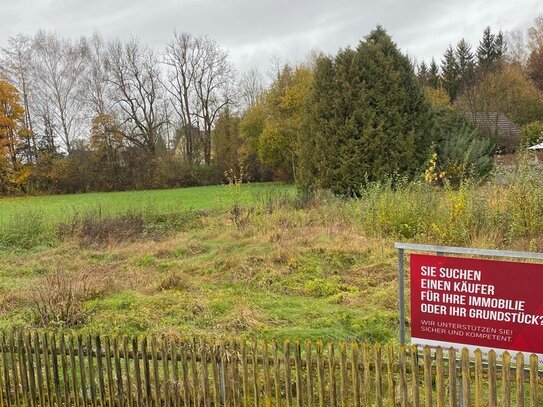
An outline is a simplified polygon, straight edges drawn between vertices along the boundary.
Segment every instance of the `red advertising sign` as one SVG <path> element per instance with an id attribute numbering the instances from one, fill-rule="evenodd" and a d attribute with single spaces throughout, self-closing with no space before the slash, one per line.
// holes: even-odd
<path id="1" fill-rule="evenodd" d="M 543 264 L 538 264 L 411 254 L 410 260 L 411 272 L 411 335 L 413 344 L 460 348 L 461 347 L 516 351 L 543 354 Z"/>

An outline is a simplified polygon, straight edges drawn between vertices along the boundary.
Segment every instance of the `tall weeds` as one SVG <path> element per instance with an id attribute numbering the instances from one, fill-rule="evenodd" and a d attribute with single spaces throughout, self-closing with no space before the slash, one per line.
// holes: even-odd
<path id="1" fill-rule="evenodd" d="M 17 214 L 13 214 L 3 222 L 0 222 L 0 248 L 19 249 L 29 249 L 41 246 L 54 246 L 59 242 L 55 232 L 55 227 L 47 220 L 47 215 L 38 211 L 29 208 Z"/>
<path id="2" fill-rule="evenodd" d="M 421 182 L 409 183 L 393 187 L 392 183 L 375 184 L 367 188 L 363 193 L 360 200 L 360 214 L 363 230 L 377 236 L 445 244 L 468 245 L 480 242 L 494 246 L 521 246 L 534 250 L 543 244 L 543 182 L 541 170 L 524 162 L 514 170 L 498 173 L 486 184 L 480 185 L 473 181 L 465 181 L 457 188 L 432 186 Z"/>

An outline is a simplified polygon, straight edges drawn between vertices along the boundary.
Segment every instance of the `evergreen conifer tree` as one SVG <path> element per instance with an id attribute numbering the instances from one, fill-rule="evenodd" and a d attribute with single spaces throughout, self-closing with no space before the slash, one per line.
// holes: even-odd
<path id="1" fill-rule="evenodd" d="M 461 39 L 458 43 L 455 50 L 456 54 L 456 58 L 458 66 L 458 78 L 459 82 L 458 91 L 459 94 L 465 89 L 472 85 L 474 80 L 475 74 L 475 57 L 472 51 L 470 46 L 465 39 Z"/>
<path id="2" fill-rule="evenodd" d="M 450 97 L 451 101 L 454 101 L 458 95 L 460 87 L 459 65 L 456 56 L 457 55 L 450 44 L 445 53 L 442 62 L 441 70 L 442 74 L 441 78 L 442 80 L 443 86 L 448 93 Z"/>
<path id="3" fill-rule="evenodd" d="M 504 57 L 506 53 L 507 49 L 505 40 L 504 39 L 502 31 L 499 31 L 495 38 L 494 49 L 494 55 L 495 61 L 501 61 Z"/>
<path id="4" fill-rule="evenodd" d="M 483 33 L 483 37 L 481 40 L 477 49 L 478 68 L 484 73 L 492 70 L 501 63 L 505 55 L 506 47 L 502 32 L 501 31 L 496 35 L 492 34 L 490 27 L 487 27 Z"/>
<path id="5" fill-rule="evenodd" d="M 317 61 L 313 88 L 307 104 L 306 124 L 301 157 L 302 169 L 299 180 L 303 187 L 328 188 L 339 194 L 356 194 L 366 182 L 385 179 L 395 173 L 412 175 L 419 171 L 426 158 L 431 142 L 432 115 L 430 106 L 423 95 L 412 66 L 407 57 L 403 55 L 383 28 L 377 27 L 354 49 L 341 50 L 334 58 L 322 57 Z"/>
<path id="6" fill-rule="evenodd" d="M 424 60 L 418 67 L 417 75 L 419 82 L 421 86 L 425 86 L 428 84 L 429 74 L 428 68 Z"/>
<path id="7" fill-rule="evenodd" d="M 438 88 L 440 85 L 440 77 L 439 68 L 434 58 L 432 58 L 429 68 L 428 81 L 428 85 L 434 88 Z"/>
<path id="8" fill-rule="evenodd" d="M 477 52 L 478 66 L 483 69 L 485 69 L 489 67 L 493 60 L 494 48 L 494 44 L 495 38 L 491 31 L 490 27 L 486 27 L 483 33 L 483 36 L 477 48 Z"/>

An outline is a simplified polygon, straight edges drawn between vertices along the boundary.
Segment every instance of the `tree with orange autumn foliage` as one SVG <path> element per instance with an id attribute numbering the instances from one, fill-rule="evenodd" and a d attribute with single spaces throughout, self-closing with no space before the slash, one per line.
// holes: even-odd
<path id="1" fill-rule="evenodd" d="M 30 174 L 28 167 L 26 167 L 21 157 L 21 151 L 23 150 L 29 136 L 29 132 L 25 128 L 23 124 L 24 120 L 24 108 L 19 102 L 19 94 L 16 88 L 11 84 L 4 80 L 0 80 L 0 193 L 5 193 L 19 189 L 24 189 L 24 184 Z"/>

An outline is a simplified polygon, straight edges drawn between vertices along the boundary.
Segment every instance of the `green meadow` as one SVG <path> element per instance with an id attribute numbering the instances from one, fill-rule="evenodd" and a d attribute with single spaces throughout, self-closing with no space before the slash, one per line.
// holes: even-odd
<path id="1" fill-rule="evenodd" d="M 182 211 L 216 209 L 223 209 L 232 204 L 233 197 L 227 186 L 223 185 L 209 186 L 160 190 L 150 190 L 98 193 L 91 193 L 5 198 L 0 198 L 0 223 L 4 223 L 14 217 L 18 217 L 30 212 L 42 215 L 51 221 L 67 220 L 76 214 L 83 214 L 97 211 L 101 211 L 105 214 L 115 214 L 130 211 L 141 211 L 151 208 L 160 213 L 166 213 L 174 211 Z M 241 185 L 236 193 L 236 198 L 243 204 L 250 204 L 271 191 L 281 191 L 291 193 L 295 191 L 293 186 L 276 183 L 255 183 Z"/>

